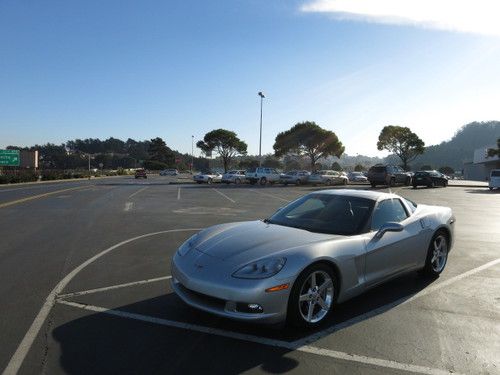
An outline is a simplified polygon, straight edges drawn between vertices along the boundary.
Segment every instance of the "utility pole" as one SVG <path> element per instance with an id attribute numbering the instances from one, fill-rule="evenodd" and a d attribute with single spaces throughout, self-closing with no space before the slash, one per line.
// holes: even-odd
<path id="1" fill-rule="evenodd" d="M 192 135 L 192 145 L 191 160 L 191 164 L 190 169 L 191 175 L 193 171 L 194 155 L 194 135 Z"/>
<path id="2" fill-rule="evenodd" d="M 262 129 L 263 109 L 263 100 L 265 97 L 266 96 L 262 93 L 264 92 L 258 92 L 258 96 L 259 95 L 261 99 L 260 104 L 260 126 L 259 145 L 259 166 L 263 165 L 262 164 L 261 146 L 262 140 Z"/>
<path id="3" fill-rule="evenodd" d="M 91 177 L 91 166 L 90 162 L 91 158 L 89 153 L 88 155 L 88 171 L 89 173 L 88 178 L 90 181 Z"/>

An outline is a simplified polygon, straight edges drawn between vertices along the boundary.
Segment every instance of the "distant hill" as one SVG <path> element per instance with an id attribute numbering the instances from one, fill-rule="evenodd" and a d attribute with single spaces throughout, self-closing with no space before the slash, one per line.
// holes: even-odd
<path id="1" fill-rule="evenodd" d="M 429 165 L 436 169 L 445 166 L 449 166 L 458 171 L 462 170 L 464 162 L 471 162 L 475 150 L 484 146 L 496 144 L 496 140 L 500 137 L 500 121 L 489 121 L 487 122 L 473 122 L 466 125 L 459 129 L 451 139 L 440 144 L 426 147 L 426 151 L 410 163 L 413 170 L 419 169 L 423 165 Z M 390 156 L 385 160 L 398 164 L 400 163 L 399 159 L 393 156 Z"/>

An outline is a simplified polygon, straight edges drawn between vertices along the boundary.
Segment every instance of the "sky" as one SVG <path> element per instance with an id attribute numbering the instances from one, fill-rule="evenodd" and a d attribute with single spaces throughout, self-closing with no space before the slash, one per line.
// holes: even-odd
<path id="1" fill-rule="evenodd" d="M 192 134 L 196 143 L 208 131 L 219 128 L 230 129 L 246 142 L 249 154 L 258 154 L 259 142 L 260 91 L 264 91 L 262 151 L 270 154 L 276 134 L 302 121 L 312 121 L 336 133 L 349 155 L 384 156 L 376 147 L 377 136 L 385 125 L 407 125 L 429 145 L 450 139 L 461 126 L 473 121 L 500 120 L 500 24 L 496 18 L 500 11 L 497 0 L 211 0 L 140 0 L 33 1 L 1 0 L 0 5 L 0 149 L 9 145 L 24 146 L 49 142 L 60 143 L 77 138 L 132 138 L 138 140 L 162 137 L 170 148 L 190 153 Z"/>

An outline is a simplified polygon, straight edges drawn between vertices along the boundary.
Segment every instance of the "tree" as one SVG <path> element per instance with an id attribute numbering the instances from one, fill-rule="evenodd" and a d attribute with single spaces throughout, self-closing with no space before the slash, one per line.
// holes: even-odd
<path id="1" fill-rule="evenodd" d="M 453 175 L 455 171 L 454 170 L 454 169 L 448 166 L 444 166 L 439 168 L 439 172 L 440 172 L 446 175 Z"/>
<path id="2" fill-rule="evenodd" d="M 361 164 L 356 164 L 355 168 L 354 166 L 354 171 L 359 172 L 364 171 L 365 169 L 365 167 Z"/>
<path id="3" fill-rule="evenodd" d="M 289 153 L 294 153 L 298 155 L 306 155 L 310 160 L 311 169 L 314 170 L 317 162 L 321 157 L 334 156 L 340 157 L 343 153 L 345 148 L 339 140 L 335 133 L 331 131 L 322 128 L 314 122 L 307 121 L 307 122 L 298 123 L 288 130 L 278 134 L 275 140 L 274 148 L 276 157 L 280 157 Z"/>
<path id="4" fill-rule="evenodd" d="M 420 138 L 407 127 L 392 125 L 388 125 L 383 128 L 379 136 L 377 144 L 378 150 L 386 150 L 395 154 L 400 158 L 403 164 L 403 169 L 407 170 L 408 166 L 408 162 L 414 159 L 425 151 L 425 144 Z"/>
<path id="5" fill-rule="evenodd" d="M 331 169 L 335 171 L 341 171 L 343 170 L 339 163 L 337 162 L 333 162 L 331 166 Z"/>
<path id="6" fill-rule="evenodd" d="M 151 140 L 149 147 L 149 151 L 148 149 L 150 160 L 162 163 L 168 165 L 174 165 L 174 155 L 171 149 L 168 147 L 166 145 L 162 138 L 158 137 Z"/>
<path id="7" fill-rule="evenodd" d="M 247 144 L 239 139 L 236 133 L 225 129 L 216 129 L 205 134 L 204 139 L 197 142 L 196 146 L 206 153 L 214 151 L 222 158 L 225 172 L 227 172 L 233 158 L 238 155 L 245 155 L 247 152 Z"/>
<path id="8" fill-rule="evenodd" d="M 266 155 L 266 156 L 262 164 L 262 166 L 270 168 L 276 168 L 280 169 L 283 168 L 283 163 L 277 158 L 273 155 Z"/>
<path id="9" fill-rule="evenodd" d="M 487 157 L 492 157 L 496 156 L 500 157 L 500 138 L 498 138 L 497 141 L 497 147 L 495 150 L 494 148 L 488 149 L 487 153 Z"/>

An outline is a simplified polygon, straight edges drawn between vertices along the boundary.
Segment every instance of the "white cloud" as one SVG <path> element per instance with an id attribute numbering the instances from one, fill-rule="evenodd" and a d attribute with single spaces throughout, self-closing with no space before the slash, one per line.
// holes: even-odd
<path id="1" fill-rule="evenodd" d="M 500 0 L 495 0 L 310 0 L 301 7 L 301 11 L 305 12 L 322 13 L 330 14 L 337 19 L 344 20 L 358 20 L 389 24 L 413 25 L 422 27 L 471 33 L 500 36 L 500 23 L 498 19 L 500 12 Z"/>

